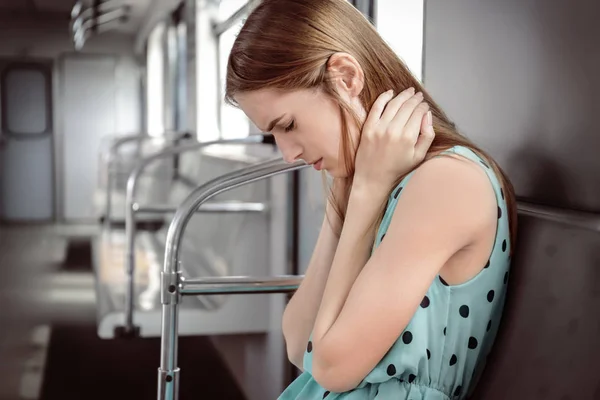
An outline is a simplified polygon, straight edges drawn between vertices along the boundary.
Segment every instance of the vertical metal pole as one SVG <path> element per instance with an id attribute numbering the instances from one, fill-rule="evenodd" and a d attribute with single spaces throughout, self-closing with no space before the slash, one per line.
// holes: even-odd
<path id="1" fill-rule="evenodd" d="M 110 228 L 110 223 L 112 208 L 112 198 L 113 176 L 113 155 L 110 151 L 107 163 L 107 172 L 106 193 L 105 206 L 104 225 L 107 230 Z"/>
<path id="2" fill-rule="evenodd" d="M 178 330 L 178 316 L 180 295 L 181 271 L 179 255 L 183 233 L 191 217 L 200 206 L 210 198 L 224 191 L 260 180 L 281 173 L 307 167 L 303 160 L 292 164 L 285 164 L 281 158 L 252 166 L 216 178 L 195 189 L 178 208 L 168 230 L 165 246 L 165 257 L 161 280 L 162 325 L 161 330 L 161 360 L 158 372 L 158 400 L 178 400 L 179 380 L 179 369 L 177 365 Z"/>
<path id="3" fill-rule="evenodd" d="M 179 302 L 181 297 L 179 293 L 179 283 L 181 275 L 179 262 L 173 263 L 166 261 L 161 277 L 162 285 L 161 292 L 162 314 L 161 339 L 161 356 L 160 367 L 158 373 L 158 400 L 178 400 L 179 396 L 179 389 L 180 371 L 177 365 L 178 343 L 178 312 Z"/>
<path id="4" fill-rule="evenodd" d="M 125 309 L 126 311 L 124 329 L 126 334 L 131 334 L 134 330 L 133 315 L 135 292 L 134 294 L 135 286 L 134 274 L 135 272 L 135 246 L 136 224 L 134 219 L 133 198 L 134 194 L 132 190 L 127 190 L 125 216 L 126 250 L 126 263 L 127 285 L 125 297 Z"/>

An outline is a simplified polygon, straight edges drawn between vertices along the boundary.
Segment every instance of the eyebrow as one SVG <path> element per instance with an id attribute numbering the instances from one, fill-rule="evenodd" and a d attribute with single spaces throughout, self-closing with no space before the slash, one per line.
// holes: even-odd
<path id="1" fill-rule="evenodd" d="M 280 122 L 283 118 L 286 115 L 284 114 L 270 122 L 267 128 L 264 132 L 268 132 L 272 131 L 276 124 Z"/>

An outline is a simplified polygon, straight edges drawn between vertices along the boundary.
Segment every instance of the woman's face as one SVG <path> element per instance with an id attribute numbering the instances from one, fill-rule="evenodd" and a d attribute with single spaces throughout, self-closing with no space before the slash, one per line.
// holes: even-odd
<path id="1" fill-rule="evenodd" d="M 273 134 L 277 144 L 286 162 L 293 162 L 300 159 L 312 165 L 318 170 L 326 170 L 332 177 L 345 177 L 347 173 L 342 154 L 341 144 L 342 126 L 340 109 L 334 100 L 320 90 L 300 90 L 289 92 L 271 89 L 264 89 L 255 91 L 242 93 L 234 96 L 240 107 L 250 119 L 261 131 Z M 359 135 L 358 129 L 352 125 L 350 134 L 353 143 L 358 143 Z"/>
<path id="2" fill-rule="evenodd" d="M 291 91 L 285 91 L 273 89 L 261 89 L 259 90 L 239 93 L 234 96 L 240 107 L 255 125 L 264 132 L 272 133 L 281 152 L 288 163 L 301 159 L 312 165 L 318 170 L 326 170 L 333 178 L 345 178 L 348 174 L 341 146 L 342 140 L 342 115 L 337 101 L 319 89 L 307 89 Z M 346 53 L 336 53 L 330 57 L 327 63 L 328 79 L 340 97 L 357 115 L 361 124 L 367 116 L 359 97 L 364 85 L 364 77 L 362 69 L 354 57 Z M 350 145 L 355 146 L 359 143 L 360 129 L 348 115 Z"/>

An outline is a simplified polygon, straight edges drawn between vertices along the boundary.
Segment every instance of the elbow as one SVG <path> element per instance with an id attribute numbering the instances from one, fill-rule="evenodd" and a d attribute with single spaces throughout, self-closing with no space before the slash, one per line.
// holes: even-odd
<path id="1" fill-rule="evenodd" d="M 328 361 L 324 358 L 322 352 L 315 351 L 313 355 L 312 374 L 314 379 L 320 386 L 333 393 L 343 393 L 355 389 L 360 383 L 360 379 L 358 382 L 353 377 L 351 371 L 340 362 L 334 362 Z"/>
<path id="2" fill-rule="evenodd" d="M 286 349 L 287 357 L 290 363 L 303 372 L 303 361 L 304 355 L 303 351 L 299 351 L 298 346 L 292 345 L 286 338 Z"/>
<path id="3" fill-rule="evenodd" d="M 303 371 L 303 361 L 305 345 L 299 343 L 298 339 L 294 333 L 294 329 L 290 325 L 285 313 L 284 312 L 282 324 L 282 329 L 286 348 L 286 352 L 288 360 L 295 366 L 299 369 Z"/>

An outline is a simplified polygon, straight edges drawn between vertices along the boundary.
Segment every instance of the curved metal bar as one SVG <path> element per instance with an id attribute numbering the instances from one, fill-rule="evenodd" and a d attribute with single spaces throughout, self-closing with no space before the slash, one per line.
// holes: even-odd
<path id="1" fill-rule="evenodd" d="M 523 201 L 518 201 L 518 213 L 520 214 L 563 224 L 600 233 L 600 215 L 595 213 L 570 210 L 536 204 Z"/>
<path id="2" fill-rule="evenodd" d="M 197 142 L 192 144 L 173 147 L 147 157 L 141 160 L 136 166 L 129 176 L 127 183 L 126 196 L 125 225 L 126 243 L 125 260 L 127 279 L 127 284 L 125 298 L 125 321 L 124 330 L 127 335 L 135 330 L 133 321 L 134 299 L 135 245 L 135 236 L 136 232 L 135 219 L 135 194 L 138 182 L 140 177 L 148 165 L 158 160 L 191 151 L 218 144 L 257 144 L 263 142 L 263 135 L 253 135 L 245 138 L 237 139 L 223 139 L 206 142 Z"/>
<path id="3" fill-rule="evenodd" d="M 179 263 L 180 248 L 184 231 L 192 216 L 201 205 L 215 195 L 231 189 L 280 174 L 297 170 L 308 167 L 305 162 L 299 161 L 292 164 L 286 164 L 281 158 L 246 168 L 231 174 L 217 178 L 195 189 L 178 208 L 168 230 L 165 248 L 165 257 L 163 270 L 161 274 L 162 285 L 161 298 L 162 308 L 161 353 L 160 367 L 158 373 L 158 400 L 178 400 L 179 370 L 177 366 L 178 322 L 179 303 L 182 287 L 181 271 Z M 189 288 L 199 284 L 200 280 L 191 281 Z"/>
<path id="4" fill-rule="evenodd" d="M 112 166 L 113 161 L 115 160 L 118 153 L 119 148 L 128 143 L 135 142 L 142 142 L 148 140 L 155 140 L 160 138 L 151 136 L 146 134 L 141 133 L 139 134 L 133 134 L 120 137 L 113 142 L 109 149 L 107 159 L 107 175 L 105 207 L 105 212 L 104 216 L 105 220 L 105 225 L 109 228 L 112 209 L 112 197 L 113 175 L 114 172 Z M 168 140 L 177 140 L 191 137 L 190 132 L 165 132 L 164 138 Z"/>
<path id="5" fill-rule="evenodd" d="M 242 20 L 242 18 L 250 14 L 253 9 L 260 3 L 260 0 L 250 0 L 233 13 L 230 17 L 223 21 L 218 23 L 213 24 L 213 33 L 217 38 L 221 35 L 226 31 Z"/>

